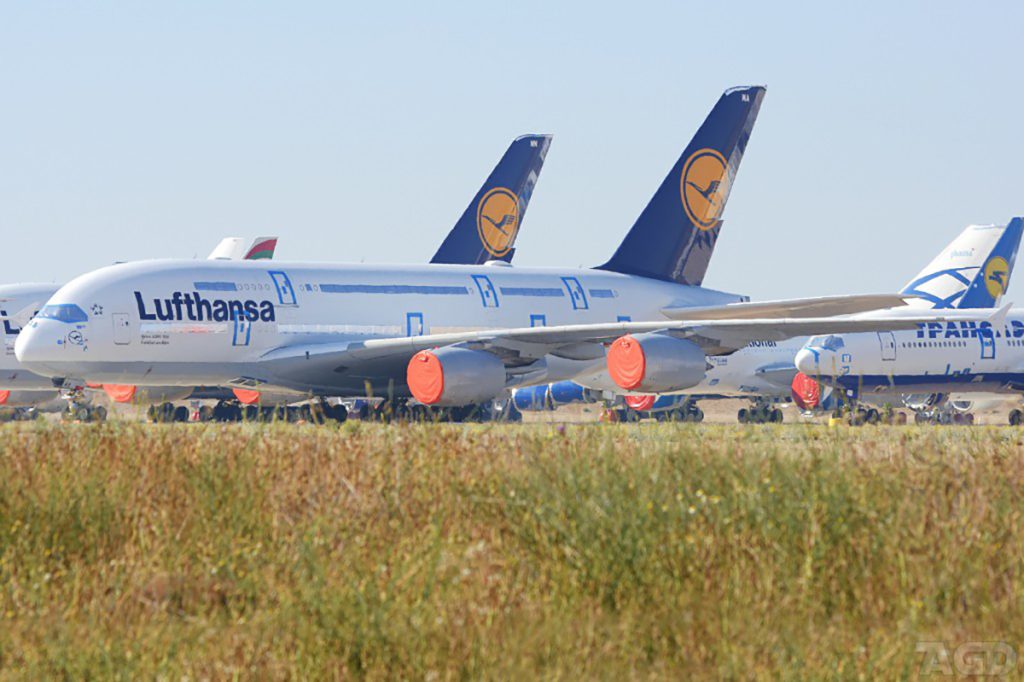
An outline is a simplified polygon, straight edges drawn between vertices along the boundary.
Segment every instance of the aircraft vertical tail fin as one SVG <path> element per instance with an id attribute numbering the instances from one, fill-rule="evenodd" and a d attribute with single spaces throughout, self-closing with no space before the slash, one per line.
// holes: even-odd
<path id="1" fill-rule="evenodd" d="M 514 251 L 514 244 L 552 139 L 551 135 L 524 135 L 514 140 L 493 170 L 431 260 L 430 263 L 464 264 L 481 264 L 489 260 L 511 261 Z"/>
<path id="2" fill-rule="evenodd" d="M 899 292 L 914 296 L 910 306 L 934 308 L 980 308 L 993 307 L 1005 291 L 1021 239 L 1023 220 L 1015 217 L 1007 226 L 993 225 L 971 225 L 966 228 Z"/>
<path id="3" fill-rule="evenodd" d="M 1024 220 L 1020 217 L 1015 217 L 1009 223 L 987 259 L 968 288 L 957 307 L 962 308 L 987 308 L 996 307 L 1007 290 L 1020 244 Z"/>
<path id="4" fill-rule="evenodd" d="M 721 229 L 723 212 L 766 91 L 763 86 L 730 88 L 720 98 L 614 254 L 600 269 L 694 285 L 702 283 Z"/>
<path id="5" fill-rule="evenodd" d="M 278 239 L 277 237 L 258 237 L 254 239 L 235 237 L 229 237 L 222 240 L 208 257 L 209 260 L 249 260 L 272 259 L 275 251 Z"/>

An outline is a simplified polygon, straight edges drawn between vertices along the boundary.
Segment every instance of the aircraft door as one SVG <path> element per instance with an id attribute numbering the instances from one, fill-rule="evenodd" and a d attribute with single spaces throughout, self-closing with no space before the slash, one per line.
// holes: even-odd
<path id="1" fill-rule="evenodd" d="M 569 295 L 573 310 L 587 310 L 589 307 L 585 291 L 577 278 L 573 277 L 561 277 L 563 284 Z"/>
<path id="2" fill-rule="evenodd" d="M 113 340 L 116 345 L 129 345 L 131 340 L 131 327 L 130 318 L 127 313 L 113 313 L 111 317 L 113 325 Z"/>
<path id="3" fill-rule="evenodd" d="M 425 331 L 423 314 L 418 312 L 410 312 L 406 314 L 406 329 L 408 337 L 424 335 Z"/>
<path id="4" fill-rule="evenodd" d="M 485 275 L 473 275 L 472 278 L 478 290 L 484 308 L 499 308 L 499 301 L 495 287 L 489 277 Z"/>
<path id="5" fill-rule="evenodd" d="M 234 315 L 233 326 L 233 337 L 232 346 L 250 346 L 252 323 L 245 314 Z"/>
<path id="6" fill-rule="evenodd" d="M 894 361 L 896 358 L 896 344 L 893 332 L 878 332 L 881 354 L 881 359 L 884 361 Z"/>
<path id="7" fill-rule="evenodd" d="M 282 271 L 270 271 L 269 274 L 273 282 L 277 295 L 279 305 L 297 305 L 296 296 L 295 291 L 286 273 Z"/>
<path id="8" fill-rule="evenodd" d="M 980 356 L 982 360 L 995 358 L 995 342 L 992 328 L 982 328 L 978 330 L 978 337 L 980 342 L 981 352 Z"/>

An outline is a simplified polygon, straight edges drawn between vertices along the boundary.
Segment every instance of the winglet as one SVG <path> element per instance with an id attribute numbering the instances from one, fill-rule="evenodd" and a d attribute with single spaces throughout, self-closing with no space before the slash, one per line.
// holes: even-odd
<path id="1" fill-rule="evenodd" d="M 1007 303 L 995 311 L 990 320 L 994 327 L 1001 327 L 1005 326 L 1008 315 L 1013 305 L 1012 303 Z"/>

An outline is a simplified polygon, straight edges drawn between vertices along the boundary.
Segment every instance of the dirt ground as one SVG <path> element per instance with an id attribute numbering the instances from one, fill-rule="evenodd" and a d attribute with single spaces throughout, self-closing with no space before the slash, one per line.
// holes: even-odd
<path id="1" fill-rule="evenodd" d="M 600 405 L 571 405 L 549 412 L 540 412 L 524 413 L 524 421 L 532 423 L 579 423 L 599 420 L 603 411 Z M 740 399 L 721 399 L 717 400 L 703 400 L 699 404 L 705 415 L 704 421 L 708 423 L 737 423 L 737 413 L 739 409 L 749 406 L 750 402 Z M 976 425 L 1008 425 L 1008 411 L 1020 406 L 1020 400 L 1013 398 L 1009 398 L 994 405 L 986 405 L 985 409 L 973 410 Z M 804 416 L 793 404 L 782 406 L 785 423 L 826 423 L 829 415 Z M 899 410 L 907 415 L 909 423 L 913 423 L 913 414 L 908 410 Z"/>

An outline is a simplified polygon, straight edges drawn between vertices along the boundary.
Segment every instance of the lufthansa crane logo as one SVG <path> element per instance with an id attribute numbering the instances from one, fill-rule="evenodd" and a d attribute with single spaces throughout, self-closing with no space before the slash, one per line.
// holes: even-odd
<path id="1" fill-rule="evenodd" d="M 687 215 L 695 226 L 702 231 L 709 231 L 718 224 L 728 193 L 728 176 L 726 159 L 718 152 L 708 147 L 694 153 L 685 162 L 681 176 L 681 184 L 680 188 L 683 206 Z"/>
<path id="2" fill-rule="evenodd" d="M 1005 293 L 1008 282 L 1009 268 L 1007 261 L 1001 257 L 996 256 L 990 259 L 985 265 L 984 278 L 986 289 L 993 299 L 998 299 Z"/>
<path id="3" fill-rule="evenodd" d="M 495 258 L 499 258 L 507 254 L 513 245 L 519 226 L 520 215 L 518 196 L 508 188 L 498 187 L 487 192 L 479 202 L 476 221 L 479 236 L 486 250 Z"/>

